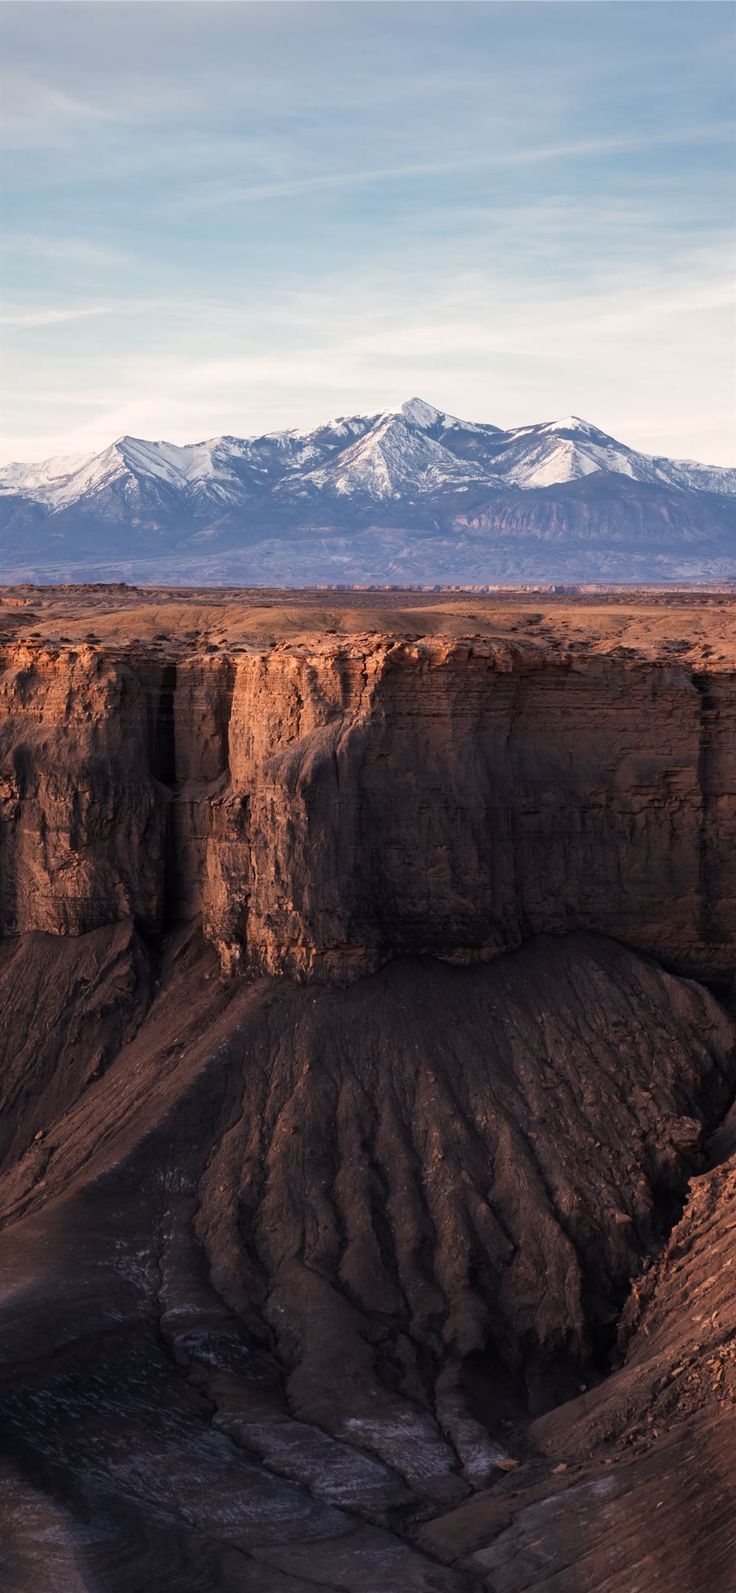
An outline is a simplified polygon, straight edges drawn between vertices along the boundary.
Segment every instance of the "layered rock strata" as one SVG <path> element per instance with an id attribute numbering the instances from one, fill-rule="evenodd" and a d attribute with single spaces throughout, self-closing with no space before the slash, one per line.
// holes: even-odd
<path id="1" fill-rule="evenodd" d="M 0 683 L 0 746 L 3 772 L 0 877 L 3 931 L 78 934 L 132 917 L 148 933 L 198 915 L 225 968 L 340 981 L 371 971 L 396 954 L 427 954 L 462 962 L 493 957 L 535 933 L 585 927 L 649 952 L 681 972 L 728 984 L 736 963 L 736 675 L 612 657 L 573 658 L 506 643 L 357 639 L 229 652 L 56 650 L 23 642 L 7 648 Z"/>

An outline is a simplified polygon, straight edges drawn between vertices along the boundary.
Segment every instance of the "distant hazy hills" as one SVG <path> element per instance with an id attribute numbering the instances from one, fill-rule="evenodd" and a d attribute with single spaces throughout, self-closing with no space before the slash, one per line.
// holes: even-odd
<path id="1" fill-rule="evenodd" d="M 0 580 L 115 579 L 190 584 L 424 583 L 699 579 L 736 576 L 736 470 L 641 455 L 577 417 L 507 431 L 450 417 L 417 398 L 393 412 L 340 418 L 308 432 L 292 430 L 245 439 L 224 436 L 184 447 L 123 437 L 99 454 L 10 465 L 0 471 Z"/>

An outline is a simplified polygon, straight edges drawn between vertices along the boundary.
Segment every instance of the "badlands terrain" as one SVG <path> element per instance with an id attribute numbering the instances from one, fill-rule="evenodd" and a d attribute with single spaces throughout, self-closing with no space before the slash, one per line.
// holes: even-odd
<path id="1" fill-rule="evenodd" d="M 0 603 L 0 1583 L 7 1593 L 640 1593 L 736 1593 L 736 1494 L 736 597 L 727 591 L 574 593 L 174 591 L 118 587 L 2 588 Z"/>

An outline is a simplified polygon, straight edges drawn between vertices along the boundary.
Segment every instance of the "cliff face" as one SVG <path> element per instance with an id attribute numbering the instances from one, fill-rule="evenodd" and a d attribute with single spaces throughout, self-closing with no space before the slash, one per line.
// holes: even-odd
<path id="1" fill-rule="evenodd" d="M 145 671 L 114 665 L 90 648 L 57 654 L 22 644 L 11 651 L 0 679 L 0 764 L 2 828 L 0 834 L 0 896 L 3 933 L 15 934 L 36 930 L 75 935 L 134 916 L 150 926 L 160 922 L 164 908 L 167 790 L 157 781 L 154 727 L 157 696 Z"/>
<path id="2" fill-rule="evenodd" d="M 736 955 L 736 675 L 608 656 L 577 659 L 492 641 L 406 643 L 366 637 L 237 651 L 51 649 L 20 643 L 6 649 L 0 692 L 3 783 L 0 858 L 3 931 L 79 934 L 132 917 L 149 931 L 201 914 L 205 934 L 217 944 L 223 967 L 340 981 L 371 971 L 396 953 L 428 953 L 462 963 L 492 957 L 540 931 L 595 930 L 652 953 L 680 971 L 730 981 Z"/>

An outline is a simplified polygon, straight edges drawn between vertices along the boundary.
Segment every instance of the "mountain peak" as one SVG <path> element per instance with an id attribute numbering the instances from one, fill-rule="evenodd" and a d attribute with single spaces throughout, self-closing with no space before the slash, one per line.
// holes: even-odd
<path id="1" fill-rule="evenodd" d="M 597 438 L 608 437 L 608 434 L 603 432 L 597 427 L 578 416 L 570 415 L 547 423 L 539 430 L 550 433 L 573 433 L 577 437 Z"/>
<path id="2" fill-rule="evenodd" d="M 413 424 L 423 428 L 429 428 L 452 419 L 434 406 L 418 397 L 413 397 L 400 405 L 398 412 L 401 416 Z"/>
<path id="3" fill-rule="evenodd" d="M 489 438 L 492 434 L 501 435 L 501 429 L 489 423 L 480 423 L 468 421 L 439 409 L 421 398 L 415 396 L 404 402 L 395 409 L 387 412 L 389 416 L 403 420 L 408 424 L 420 430 L 448 433 L 455 431 L 482 434 Z"/>

